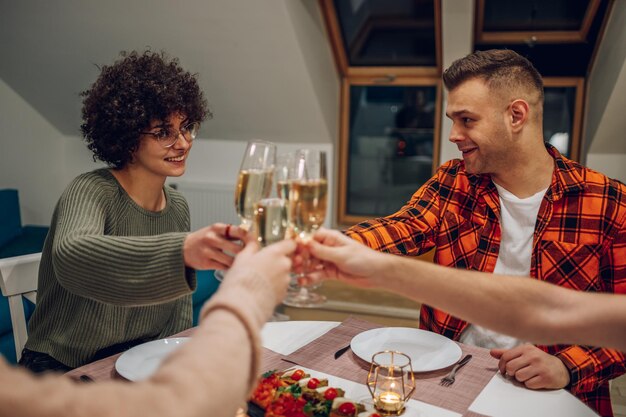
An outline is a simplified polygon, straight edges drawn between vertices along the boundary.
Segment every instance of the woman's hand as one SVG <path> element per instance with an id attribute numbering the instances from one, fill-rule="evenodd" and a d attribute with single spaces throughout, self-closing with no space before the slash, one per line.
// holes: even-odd
<path id="1" fill-rule="evenodd" d="M 183 253 L 185 265 L 192 268 L 201 270 L 208 269 L 228 269 L 233 264 L 234 256 L 242 250 L 242 246 L 235 241 L 245 240 L 247 236 L 247 232 L 243 229 L 237 226 L 220 223 L 216 223 L 189 234 L 186 238 L 183 245 Z"/>
<path id="2" fill-rule="evenodd" d="M 290 279 L 289 273 L 292 266 L 292 261 L 291 256 L 295 251 L 297 245 L 293 240 L 287 239 L 274 243 L 260 250 L 257 240 L 253 236 L 249 235 L 246 239 L 245 244 L 245 248 L 236 256 L 235 261 L 230 269 L 226 274 L 224 281 L 222 285 L 227 285 L 234 284 L 232 280 L 245 279 L 244 277 L 252 277 L 254 279 L 263 281 L 263 286 L 271 288 L 275 299 L 274 305 L 284 299 Z"/>

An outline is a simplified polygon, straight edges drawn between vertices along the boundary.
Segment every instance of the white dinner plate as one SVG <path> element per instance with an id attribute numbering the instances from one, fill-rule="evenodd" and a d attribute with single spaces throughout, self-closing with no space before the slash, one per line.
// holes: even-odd
<path id="1" fill-rule="evenodd" d="M 187 341 L 189 337 L 180 337 L 178 338 L 168 338 L 147 342 L 136 346 L 124 352 L 117 360 L 115 364 L 116 371 L 123 377 L 131 381 L 140 381 L 148 378 L 153 375 L 164 359 L 171 353 Z"/>
<path id="2" fill-rule="evenodd" d="M 462 354 L 461 348 L 453 341 L 441 335 L 423 330 L 398 327 L 389 327 L 369 330 L 356 335 L 351 341 L 351 349 L 356 355 L 367 362 L 371 362 L 372 357 L 375 353 L 386 350 L 392 350 L 404 353 L 410 357 L 412 366 L 414 372 L 421 372 L 437 370 L 450 366 L 459 360 Z"/>

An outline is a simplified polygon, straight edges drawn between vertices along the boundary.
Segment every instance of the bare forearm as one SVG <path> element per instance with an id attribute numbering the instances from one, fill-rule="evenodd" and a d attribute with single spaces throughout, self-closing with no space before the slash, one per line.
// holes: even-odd
<path id="1" fill-rule="evenodd" d="M 626 297 L 577 292 L 527 278 L 488 274 L 442 267 L 434 264 L 400 257 L 388 257 L 385 277 L 386 289 L 438 308 L 473 323 L 489 327 L 497 331 L 539 343 L 571 343 L 600 345 L 626 350 L 626 334 L 615 329 L 626 329 Z"/>

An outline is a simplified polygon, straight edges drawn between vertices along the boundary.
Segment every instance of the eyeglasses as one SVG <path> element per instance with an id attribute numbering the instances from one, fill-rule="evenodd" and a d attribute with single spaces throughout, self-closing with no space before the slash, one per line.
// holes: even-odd
<path id="1" fill-rule="evenodd" d="M 139 132 L 139 133 L 153 136 L 162 147 L 167 148 L 174 146 L 173 145 L 177 142 L 180 135 L 184 137 L 187 142 L 192 142 L 195 138 L 200 127 L 200 123 L 196 122 L 192 122 L 183 126 L 178 130 L 170 128 L 162 128 L 155 132 Z"/>

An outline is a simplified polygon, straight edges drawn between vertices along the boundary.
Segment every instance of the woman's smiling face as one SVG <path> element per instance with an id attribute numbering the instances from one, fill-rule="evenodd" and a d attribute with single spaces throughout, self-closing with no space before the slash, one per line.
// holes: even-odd
<path id="1" fill-rule="evenodd" d="M 156 139 L 156 135 L 146 134 L 142 134 L 138 149 L 135 151 L 132 163 L 134 169 L 139 168 L 154 175 L 165 177 L 177 177 L 184 174 L 186 167 L 186 161 L 190 150 L 192 146 L 192 142 L 187 140 L 180 132 L 181 128 L 189 123 L 185 115 L 179 113 L 175 113 L 163 120 L 152 120 L 149 127 L 145 132 L 157 134 L 162 133 L 164 130 L 178 136 L 177 139 L 172 146 L 166 147 Z"/>

